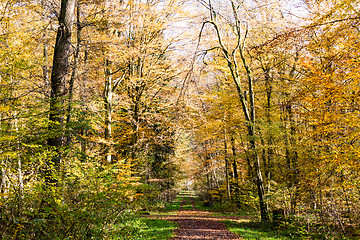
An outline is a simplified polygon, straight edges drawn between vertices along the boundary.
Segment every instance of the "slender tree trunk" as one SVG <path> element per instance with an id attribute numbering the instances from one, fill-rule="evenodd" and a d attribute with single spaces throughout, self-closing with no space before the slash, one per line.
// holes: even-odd
<path id="1" fill-rule="evenodd" d="M 139 105 L 137 100 L 135 104 L 134 102 L 133 114 L 133 118 L 134 122 L 132 126 L 132 128 L 133 134 L 132 132 L 130 147 L 131 145 L 131 152 L 130 156 L 133 161 L 136 157 L 136 145 L 138 141 L 139 122 Z"/>
<path id="2" fill-rule="evenodd" d="M 18 178 L 19 196 L 21 200 L 23 197 L 23 192 L 24 188 L 23 179 L 22 164 L 21 159 L 20 148 L 21 144 L 19 139 L 18 138 L 17 144 L 17 148 L 18 154 L 17 152 L 18 162 Z M 15 113 L 14 128 L 16 133 L 18 133 L 18 119 Z"/>
<path id="3" fill-rule="evenodd" d="M 210 171 L 208 161 L 208 157 L 205 153 L 205 162 L 204 167 L 206 172 L 206 176 L 207 182 L 208 192 L 212 187 L 210 173 Z"/>
<path id="4" fill-rule="evenodd" d="M 115 157 L 113 155 L 113 149 L 112 128 L 112 124 L 113 102 L 113 96 L 117 86 L 121 83 L 125 76 L 125 72 L 121 77 L 117 79 L 113 79 L 113 75 L 120 70 L 112 72 L 110 67 L 111 63 L 107 58 L 105 61 L 105 73 L 104 71 L 105 82 L 103 94 L 104 114 L 104 137 L 105 141 L 104 148 L 105 161 L 109 163 L 113 163 L 115 161 Z"/>
<path id="5" fill-rule="evenodd" d="M 233 175 L 233 179 L 232 186 L 234 194 L 234 198 L 238 207 L 241 207 L 241 203 L 239 200 L 240 190 L 239 181 L 239 177 L 237 163 L 236 148 L 235 143 L 235 139 L 232 133 L 231 135 L 231 140 L 230 138 L 231 143 L 232 155 L 232 161 Z"/>
<path id="6" fill-rule="evenodd" d="M 112 110 L 113 92 L 113 86 L 111 73 L 109 63 L 110 65 L 109 60 L 105 59 L 105 84 L 103 96 L 104 101 L 105 117 L 105 126 L 104 137 L 106 142 L 105 145 L 105 152 L 104 150 L 106 162 L 111 163 L 112 161 L 112 148 L 111 144 L 112 136 L 112 114 L 113 108 Z"/>
<path id="7" fill-rule="evenodd" d="M 289 175 L 289 187 L 291 191 L 291 208 L 290 210 L 292 214 L 296 214 L 296 208 L 298 195 L 298 191 L 297 189 L 299 180 L 298 179 L 298 154 L 296 150 L 294 149 L 295 145 L 295 141 L 293 136 L 296 134 L 295 126 L 294 126 L 292 114 L 292 106 L 289 102 L 285 108 L 286 113 L 285 113 L 287 120 L 289 126 L 288 127 L 290 131 L 286 136 L 285 142 L 286 148 L 286 158 L 288 167 Z"/>
<path id="8" fill-rule="evenodd" d="M 237 33 L 237 46 L 232 51 L 228 51 L 227 47 L 224 45 L 222 37 L 220 33 L 219 27 L 216 22 L 216 16 L 212 11 L 210 6 L 210 14 L 211 20 L 204 22 L 204 25 L 208 23 L 214 27 L 218 42 L 220 48 L 226 61 L 231 74 L 232 79 L 235 84 L 245 119 L 248 132 L 248 140 L 250 148 L 248 151 L 249 153 L 249 168 L 252 168 L 250 161 L 252 161 L 256 176 L 256 183 L 258 191 L 259 202 L 260 206 L 261 218 L 262 221 L 269 221 L 268 211 L 264 189 L 264 184 L 260 164 L 260 160 L 257 152 L 256 139 L 256 131 L 255 124 L 256 126 L 255 105 L 254 84 L 250 68 L 244 55 L 244 39 L 242 39 L 243 33 L 241 32 L 240 23 L 237 10 L 238 9 L 233 0 L 230 0 L 232 7 L 235 25 L 234 29 Z M 239 53 L 247 81 L 248 87 L 248 94 L 243 90 L 239 71 L 239 67 L 237 62 L 236 53 Z M 247 37 L 247 29 L 245 35 Z"/>
<path id="9" fill-rule="evenodd" d="M 274 141 L 273 136 L 273 134 L 271 130 L 272 121 L 271 116 L 271 104 L 273 88 L 272 87 L 272 79 L 269 74 L 270 69 L 268 68 L 264 68 L 263 70 L 265 74 L 266 99 L 265 113 L 268 126 L 267 141 L 267 152 L 265 161 L 266 163 L 265 172 L 265 176 L 268 182 L 268 188 L 267 190 L 269 193 L 270 189 L 271 175 L 271 171 L 273 167 L 274 151 L 272 146 Z"/>
<path id="10" fill-rule="evenodd" d="M 72 108 L 74 85 L 75 80 L 77 76 L 78 64 L 81 42 L 81 31 L 82 29 L 80 21 L 80 4 L 77 0 L 76 7 L 77 12 L 76 15 L 77 19 L 76 23 L 77 29 L 77 42 L 75 50 L 73 65 L 71 77 L 69 83 L 68 105 L 67 112 L 66 125 L 69 129 L 69 124 L 71 121 L 72 112 Z M 67 146 L 71 141 L 71 131 L 67 131 L 66 142 Z"/>
<path id="11" fill-rule="evenodd" d="M 1 169 L 1 178 L 0 189 L 0 193 L 4 193 L 4 186 L 6 182 L 6 178 L 4 177 L 6 177 L 5 166 L 5 162 L 4 158 L 0 158 L 2 159 L 1 164 L 2 168 Z M 1 116 L 2 116 L 0 113 L 0 133 L 2 133 L 2 120 Z M 3 151 L 0 147 L 0 154 L 4 153 L 3 152 Z"/>
<path id="12" fill-rule="evenodd" d="M 22 197 L 23 199 L 23 192 L 24 188 L 23 177 L 22 168 L 21 157 L 19 153 L 18 155 L 18 181 L 20 194 L 19 194 L 21 199 Z"/>
<path id="13" fill-rule="evenodd" d="M 57 156 L 51 159 L 49 163 L 55 167 L 59 167 L 61 160 L 60 148 L 64 145 L 64 120 L 66 112 L 66 97 L 67 91 L 66 82 L 66 78 L 69 72 L 69 58 L 71 46 L 71 34 L 73 22 L 75 5 L 75 0 L 61 0 L 61 7 L 59 19 L 59 24 L 54 51 L 53 66 L 52 68 L 51 81 L 50 110 L 49 120 L 50 120 L 49 128 L 50 132 L 50 136 L 48 139 L 48 145 L 55 148 L 57 152 Z M 50 172 L 48 170 L 45 178 L 47 182 L 54 182 L 55 180 L 51 176 Z"/>
<path id="14" fill-rule="evenodd" d="M 8 159 L 6 158 L 4 158 L 2 162 L 2 169 L 1 167 L 2 173 L 2 179 L 0 187 L 0 192 L 4 194 L 4 198 L 6 199 L 8 198 L 7 194 L 10 188 L 10 182 L 7 175 L 7 167 Z"/>
<path id="15" fill-rule="evenodd" d="M 8 188 L 7 184 L 8 180 L 7 175 L 7 158 L 3 157 L 1 163 L 1 180 L 0 189 L 0 193 L 4 194 L 4 199 L 8 198 L 7 193 L 9 188 Z M 0 116 L 0 131 L 4 136 L 6 133 L 6 132 L 2 125 L 3 122 L 1 118 L 1 113 Z M 3 152 L 3 149 L 0 148 L 0 154 L 4 153 Z"/>
<path id="16" fill-rule="evenodd" d="M 202 144 L 203 147 L 205 152 L 204 157 L 204 168 L 206 172 L 207 187 L 208 187 L 207 191 L 209 192 L 212 186 L 211 181 L 210 171 L 209 162 L 210 159 L 207 152 L 207 148 L 205 144 Z"/>
<path id="17" fill-rule="evenodd" d="M 131 159 L 136 159 L 136 145 L 138 141 L 139 128 L 140 122 L 141 113 L 139 112 L 141 111 L 140 107 L 142 95 L 143 93 L 144 85 L 139 85 L 141 86 L 137 86 L 134 88 L 135 92 L 133 96 L 132 97 L 133 106 L 132 107 L 132 114 L 133 122 L 132 129 L 133 131 L 130 145 L 131 149 L 131 155 L 130 153 Z M 141 64 L 137 64 L 132 66 L 135 67 L 139 68 L 140 66 L 139 65 Z M 137 73 L 140 75 L 134 75 L 137 76 L 141 76 L 141 73 Z"/>
<path id="18" fill-rule="evenodd" d="M 268 170 L 267 157 L 267 150 L 265 146 L 266 146 L 265 139 L 264 141 L 264 136 L 260 136 L 260 139 L 262 148 L 261 153 L 261 157 L 263 164 L 264 171 L 265 173 L 265 178 L 267 175 Z"/>
<path id="19" fill-rule="evenodd" d="M 230 189 L 229 172 L 229 163 L 227 153 L 227 149 L 226 134 L 227 136 L 226 127 L 224 130 L 224 152 L 225 168 L 226 183 L 226 187 L 227 199 L 230 200 L 231 196 Z"/>
<path id="20" fill-rule="evenodd" d="M 268 211 L 265 194 L 264 187 L 264 183 L 261 170 L 260 159 L 257 152 L 256 141 L 256 130 L 255 125 L 256 127 L 255 104 L 255 98 L 253 86 L 254 83 L 252 77 L 250 69 L 245 58 L 241 46 L 239 49 L 240 55 L 243 65 L 245 69 L 248 82 L 249 98 L 249 110 L 244 112 L 246 115 L 246 112 L 250 112 L 250 114 L 245 116 L 247 123 L 249 141 L 251 154 L 251 159 L 253 160 L 254 166 L 256 173 L 256 183 L 258 190 L 259 202 L 260 206 L 261 218 L 262 221 L 268 221 L 269 219 Z M 246 98 L 243 98 L 242 103 L 243 106 L 246 105 Z M 236 81 L 236 82 L 240 83 L 240 80 Z"/>
<path id="21" fill-rule="evenodd" d="M 232 164 L 233 166 L 233 178 L 234 178 L 236 183 L 238 183 L 239 176 L 238 175 L 237 165 L 236 156 L 236 152 L 235 139 L 233 135 L 231 135 L 231 144 L 233 160 Z"/>
<path id="22" fill-rule="evenodd" d="M 264 184 L 261 171 L 260 160 L 258 155 L 256 149 L 255 135 L 251 126 L 248 126 L 249 135 L 250 139 L 250 149 L 251 159 L 253 159 L 254 163 L 254 167 L 256 174 L 256 183 L 258 191 L 259 202 L 260 206 L 261 220 L 263 221 L 267 221 L 269 220 L 268 211 L 265 195 Z"/>
<path id="23" fill-rule="evenodd" d="M 3 158 L 1 158 L 1 178 L 0 189 L 0 193 L 4 193 L 5 194 L 6 188 L 6 160 L 3 156 Z M 5 131 L 3 131 L 2 122 L 3 124 L 2 117 L 1 113 L 0 115 L 0 131 L 1 135 L 5 135 Z M 3 154 L 3 149 L 0 148 L 0 154 Z M 6 194 L 5 196 L 4 194 L 4 198 L 6 198 Z"/>
<path id="24" fill-rule="evenodd" d="M 46 92 L 48 90 L 49 82 L 50 84 L 49 74 L 49 70 L 47 65 L 48 61 L 48 42 L 46 38 L 46 34 L 45 32 L 44 37 L 45 41 L 44 39 L 43 53 L 44 61 L 43 70 L 43 74 L 44 84 L 46 88 Z"/>

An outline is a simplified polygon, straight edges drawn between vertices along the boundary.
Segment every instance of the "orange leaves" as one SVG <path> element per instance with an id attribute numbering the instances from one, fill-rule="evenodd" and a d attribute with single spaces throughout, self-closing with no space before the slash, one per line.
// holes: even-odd
<path id="1" fill-rule="evenodd" d="M 343 207 L 343 196 L 355 196 L 354 186 L 359 173 L 360 131 L 359 123 L 360 105 L 360 77 L 359 73 L 360 65 L 359 57 L 360 53 L 360 45 L 358 41 L 358 31 L 354 29 L 360 26 L 358 21 L 336 21 L 341 18 L 351 18 L 352 11 L 346 10 L 348 5 L 356 1 L 341 1 L 331 7 L 330 11 L 314 20 L 317 24 L 334 20 L 334 24 L 326 24 L 315 29 L 312 38 L 307 47 L 306 57 L 302 58 L 302 71 L 304 75 L 302 82 L 302 91 L 299 99 L 301 108 L 299 115 L 304 128 L 300 137 L 305 150 L 301 161 L 301 167 L 305 177 L 303 184 L 305 190 L 309 184 L 311 190 L 326 195 L 324 199 L 330 200 L 329 195 L 338 207 Z M 329 194 L 340 194 L 335 197 Z"/>

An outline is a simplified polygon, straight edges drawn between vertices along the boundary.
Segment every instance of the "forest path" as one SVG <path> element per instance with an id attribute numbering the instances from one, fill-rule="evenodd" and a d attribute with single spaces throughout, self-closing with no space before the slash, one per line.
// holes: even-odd
<path id="1" fill-rule="evenodd" d="M 176 231 L 176 236 L 171 239 L 174 240 L 179 240 L 202 239 L 207 240 L 214 239 L 212 240 L 221 239 L 242 239 L 237 235 L 227 230 L 224 223 L 221 222 L 222 218 L 211 215 L 211 213 L 198 210 L 195 207 L 193 202 L 193 210 L 184 210 L 181 208 L 176 216 L 169 220 L 177 222 L 179 224 L 179 228 Z"/>
<path id="2" fill-rule="evenodd" d="M 227 216 L 216 216 L 209 212 L 203 211 L 196 209 L 195 204 L 195 197 L 190 195 L 189 196 L 183 195 L 183 199 L 180 205 L 180 209 L 178 210 L 176 215 L 166 215 L 161 216 L 161 220 L 162 219 L 175 222 L 179 224 L 179 228 L 175 232 L 176 236 L 170 239 L 173 240 L 190 240 L 194 239 L 199 240 L 215 240 L 219 239 L 224 240 L 229 240 L 242 239 L 238 235 L 227 230 L 225 224 L 221 221 L 226 220 L 236 220 L 231 217 Z"/>

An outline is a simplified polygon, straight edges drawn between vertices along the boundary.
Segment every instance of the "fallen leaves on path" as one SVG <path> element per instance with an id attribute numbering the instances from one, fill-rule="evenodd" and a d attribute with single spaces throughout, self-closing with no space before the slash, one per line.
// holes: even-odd
<path id="1" fill-rule="evenodd" d="M 210 213 L 194 210 L 192 211 L 179 211 L 178 215 L 174 216 L 170 216 L 168 220 L 177 222 L 179 224 L 179 228 L 176 232 L 176 237 L 172 238 L 172 240 L 182 240 L 201 239 L 205 240 L 214 239 L 241 239 L 236 234 L 231 232 L 226 229 L 225 224 L 215 217 L 208 215 Z"/>
<path id="2" fill-rule="evenodd" d="M 173 240 L 218 240 L 238 240 L 242 239 L 238 235 L 227 230 L 224 223 L 220 220 L 229 219 L 229 217 L 214 216 L 210 212 L 200 211 L 196 209 L 192 201 L 193 210 L 182 210 L 181 206 L 180 209 L 177 213 L 177 215 L 167 215 L 149 216 L 147 217 L 162 219 L 179 223 L 179 227 L 176 231 L 176 236 L 170 239 Z M 186 203 L 183 200 L 182 207 Z"/>

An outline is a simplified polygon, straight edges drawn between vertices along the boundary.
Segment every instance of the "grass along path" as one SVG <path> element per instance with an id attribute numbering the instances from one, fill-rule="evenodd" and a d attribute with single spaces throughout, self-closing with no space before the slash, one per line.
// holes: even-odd
<path id="1" fill-rule="evenodd" d="M 170 222 L 162 219 L 140 218 L 134 219 L 127 221 L 123 224 L 119 224 L 120 231 L 118 231 L 116 235 L 109 239 L 118 240 L 167 240 L 174 236 L 174 232 L 178 225 L 174 222 Z"/>
<path id="2" fill-rule="evenodd" d="M 201 211 L 195 208 L 195 202 L 196 196 L 191 192 L 184 192 L 180 194 L 175 202 L 174 206 L 170 206 L 171 211 L 178 207 L 177 215 L 156 215 L 146 216 L 146 218 L 155 219 L 160 219 L 169 221 L 174 222 L 179 226 L 175 231 L 176 236 L 172 237 L 171 240 L 175 240 L 208 239 L 214 239 L 230 240 L 241 239 L 236 234 L 231 232 L 227 230 L 224 222 L 221 221 L 224 220 L 220 218 L 207 211 Z"/>
<path id="3" fill-rule="evenodd" d="M 263 225 L 260 223 L 251 221 L 252 218 L 248 216 L 244 216 L 225 214 L 221 214 L 220 212 L 206 211 L 204 207 L 200 211 L 196 206 L 200 205 L 195 194 L 189 191 L 180 193 L 175 201 L 167 207 L 166 212 L 154 215 L 142 216 L 148 220 L 162 220 L 163 229 L 167 226 L 178 226 L 172 236 L 167 239 L 175 240 L 207 239 L 220 240 L 231 239 L 258 240 L 256 239 L 275 240 L 299 239 L 303 239 L 305 238 L 287 231 L 275 230 L 269 226 Z M 166 236 L 157 234 L 158 238 L 133 238 L 136 239 L 166 239 L 159 236 Z M 151 230 L 155 235 L 157 230 Z M 166 230 L 172 230 L 170 228 Z"/>

